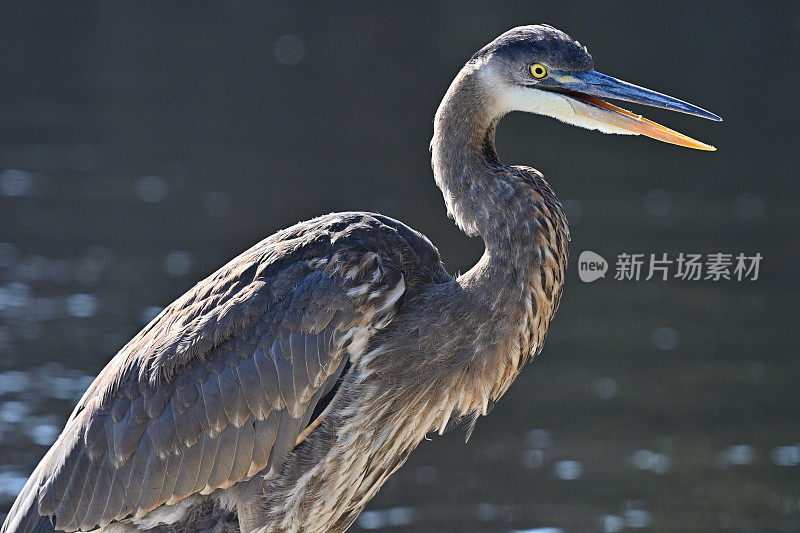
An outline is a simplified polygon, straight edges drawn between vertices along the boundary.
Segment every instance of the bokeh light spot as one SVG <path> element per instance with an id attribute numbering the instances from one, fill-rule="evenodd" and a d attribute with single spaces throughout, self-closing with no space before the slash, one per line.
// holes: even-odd
<path id="1" fill-rule="evenodd" d="M 15 197 L 24 197 L 29 195 L 33 188 L 33 179 L 30 173 L 21 170 L 13 169 L 0 172 L 0 195 Z"/>
<path id="2" fill-rule="evenodd" d="M 664 351 L 669 351 L 674 349 L 678 346 L 680 338 L 679 334 L 674 328 L 668 327 L 659 327 L 652 333 L 652 343 L 655 348 Z"/>
<path id="3" fill-rule="evenodd" d="M 191 254 L 185 251 L 176 250 L 169 253 L 165 260 L 165 268 L 168 274 L 174 277 L 182 277 L 188 274 L 191 270 L 193 262 Z"/>
<path id="4" fill-rule="evenodd" d="M 167 182 L 163 179 L 157 176 L 145 176 L 137 179 L 135 186 L 135 191 L 138 198 L 142 201 L 150 203 L 157 203 L 163 201 L 166 197 L 168 193 Z"/>
<path id="5" fill-rule="evenodd" d="M 305 45 L 302 39 L 295 35 L 287 34 L 279 37 L 275 42 L 273 46 L 273 52 L 278 62 L 285 65 L 295 65 L 301 61 L 305 53 Z"/>
<path id="6" fill-rule="evenodd" d="M 79 318 L 88 318 L 94 316 L 97 312 L 99 305 L 97 299 L 93 296 L 89 294 L 73 294 L 68 297 L 66 303 L 68 313 L 72 316 Z"/>

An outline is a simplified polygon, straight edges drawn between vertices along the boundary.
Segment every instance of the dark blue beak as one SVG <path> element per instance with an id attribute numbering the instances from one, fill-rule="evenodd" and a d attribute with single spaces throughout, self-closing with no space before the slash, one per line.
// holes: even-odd
<path id="1" fill-rule="evenodd" d="M 679 99 L 626 82 L 593 70 L 568 73 L 577 80 L 564 86 L 563 88 L 599 98 L 607 98 L 647 105 L 684 113 L 716 121 L 722 121 L 721 117 L 706 110 Z"/>
<path id="2" fill-rule="evenodd" d="M 600 99 L 606 98 L 632 102 L 685 113 L 715 121 L 722 121 L 721 117 L 687 102 L 606 75 L 593 70 L 585 71 L 552 71 L 548 77 L 540 81 L 535 87 L 542 89 L 556 91 L 570 98 L 570 103 L 577 114 L 637 134 L 645 135 L 665 142 L 702 150 L 715 150 L 714 147 L 691 138 L 626 110 L 613 105 Z"/>

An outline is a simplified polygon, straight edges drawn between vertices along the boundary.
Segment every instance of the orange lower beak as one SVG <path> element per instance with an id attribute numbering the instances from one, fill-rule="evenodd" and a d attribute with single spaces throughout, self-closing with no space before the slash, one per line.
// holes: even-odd
<path id="1" fill-rule="evenodd" d="M 695 149 L 710 151 L 716 151 L 715 147 L 704 143 L 624 109 L 592 96 L 573 91 L 562 91 L 565 95 L 570 97 L 574 109 L 577 114 L 608 124 L 635 134 L 641 134 L 664 142 Z"/>

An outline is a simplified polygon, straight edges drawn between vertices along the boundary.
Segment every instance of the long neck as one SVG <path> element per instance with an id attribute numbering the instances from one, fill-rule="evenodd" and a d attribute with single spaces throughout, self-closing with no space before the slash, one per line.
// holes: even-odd
<path id="1" fill-rule="evenodd" d="M 448 213 L 468 235 L 482 237 L 491 256 L 515 260 L 543 244 L 540 237 L 549 237 L 551 233 L 563 234 L 568 238 L 566 222 L 559 203 L 549 186 L 538 171 L 531 168 L 503 166 L 499 160 L 495 150 L 495 129 L 506 108 L 486 86 L 479 70 L 468 63 L 451 84 L 436 114 L 431 145 L 433 170 L 436 182 L 443 193 Z"/>
<path id="2" fill-rule="evenodd" d="M 431 144 L 433 170 L 436 182 L 443 193 L 448 213 L 460 228 L 471 236 L 480 235 L 486 240 L 492 233 L 493 226 L 498 222 L 486 208 L 487 193 L 494 187 L 497 175 L 503 168 L 498 159 L 494 145 L 496 125 L 500 117 L 494 115 L 486 103 L 486 95 L 476 73 L 465 67 L 454 80 L 437 111 L 434 123 L 434 134 Z"/>
<path id="3" fill-rule="evenodd" d="M 432 144 L 432 164 L 436 181 L 443 193 L 448 211 L 460 228 L 470 235 L 481 235 L 486 245 L 486 252 L 479 263 L 459 279 L 462 285 L 472 288 L 471 294 L 488 299 L 486 312 L 499 320 L 511 318 L 524 319 L 518 314 L 524 313 L 532 351 L 540 347 L 549 321 L 558 303 L 566 265 L 568 230 L 561 206 L 549 186 L 538 172 L 530 168 L 505 166 L 500 163 L 494 145 L 496 126 L 502 115 L 502 108 L 484 85 L 480 74 L 468 64 L 454 80 L 436 114 Z"/>

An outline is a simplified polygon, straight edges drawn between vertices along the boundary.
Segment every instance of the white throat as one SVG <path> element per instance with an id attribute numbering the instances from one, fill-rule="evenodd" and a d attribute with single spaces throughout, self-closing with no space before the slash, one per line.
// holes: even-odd
<path id="1" fill-rule="evenodd" d="M 513 111 L 522 111 L 551 117 L 568 124 L 609 134 L 635 135 L 636 133 L 578 114 L 573 104 L 574 100 L 560 93 L 516 85 L 511 85 L 499 79 L 493 71 L 489 70 L 481 73 L 484 83 L 494 89 L 489 93 L 494 95 L 494 112 L 498 117 Z"/>

